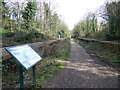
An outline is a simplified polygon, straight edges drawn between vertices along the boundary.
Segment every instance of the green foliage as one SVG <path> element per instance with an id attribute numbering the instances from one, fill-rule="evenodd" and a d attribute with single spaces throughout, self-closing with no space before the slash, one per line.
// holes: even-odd
<path id="1" fill-rule="evenodd" d="M 73 37 L 75 38 L 79 37 L 79 32 L 77 28 L 77 30 L 75 29 L 73 33 Z"/>
<path id="2" fill-rule="evenodd" d="M 13 32 L 4 30 L 3 28 L 2 31 L 1 30 L 3 44 L 1 45 L 6 46 L 15 45 L 25 43 L 39 42 L 39 41 L 43 42 L 42 41 L 53 39 L 51 38 L 49 38 L 43 34 L 42 35 L 39 31 L 32 29 L 30 31 L 30 28 L 28 33 L 28 30 L 23 29 L 17 30 Z"/>
<path id="3" fill-rule="evenodd" d="M 7 17 L 5 16 L 8 15 L 8 7 L 6 6 L 6 2 L 1 2 L 0 0 L 1 5 L 2 17 L 3 18 Z"/>
<path id="4" fill-rule="evenodd" d="M 16 70 L 17 66 L 16 68 L 17 64 L 15 63 L 15 59 L 13 58 L 11 59 L 9 59 L 5 61 L 2 61 L 2 73 L 3 71 L 4 75 L 8 73 L 6 72 L 13 70 L 11 71 L 16 72 Z"/>
<path id="5" fill-rule="evenodd" d="M 120 24 L 119 26 L 120 20 L 120 15 L 119 17 L 120 13 L 120 1 L 113 1 L 111 2 L 107 2 L 103 8 L 101 9 L 103 9 L 101 13 L 102 13 L 101 16 L 101 17 L 107 21 L 108 25 L 108 34 L 106 34 L 106 39 L 109 40 L 120 40 Z"/>
<path id="6" fill-rule="evenodd" d="M 94 42 L 89 42 L 80 40 L 76 40 L 77 42 L 78 43 L 84 47 L 88 50 L 89 50 L 93 51 L 91 53 L 95 54 L 96 56 L 101 58 L 103 60 L 107 62 L 114 63 L 119 63 L 120 61 L 120 55 L 116 52 L 114 52 L 106 48 L 101 46 L 101 45 Z"/>
<path id="7" fill-rule="evenodd" d="M 85 19 L 81 21 L 77 24 L 76 25 L 73 30 L 74 30 L 73 35 L 75 37 L 79 37 L 80 36 L 85 37 L 89 37 L 90 35 L 95 33 L 95 31 L 96 33 L 98 29 L 97 25 L 98 26 L 97 22 L 97 18 L 95 14 L 93 13 L 91 13 L 89 12 Z"/>
<path id="8" fill-rule="evenodd" d="M 120 65 L 120 60 L 112 60 L 113 63 L 119 63 Z"/>
<path id="9" fill-rule="evenodd" d="M 16 32 L 6 32 L 1 35 L 4 37 L 14 37 L 15 33 Z"/>
<path id="10" fill-rule="evenodd" d="M 24 27 L 27 29 L 31 28 L 30 27 L 33 23 L 36 11 L 36 3 L 34 2 L 28 2 L 26 7 L 25 8 L 22 12 L 22 16 L 24 20 Z"/>

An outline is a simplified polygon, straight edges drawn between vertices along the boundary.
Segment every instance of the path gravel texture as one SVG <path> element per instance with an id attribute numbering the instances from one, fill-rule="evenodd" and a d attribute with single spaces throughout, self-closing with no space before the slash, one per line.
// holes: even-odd
<path id="1" fill-rule="evenodd" d="M 87 53 L 83 47 L 82 47 L 78 44 L 73 41 L 71 41 L 71 52 L 69 60 L 68 59 L 66 68 L 59 73 L 48 83 L 46 87 L 49 88 L 118 88 L 118 71 L 111 68 L 105 64 L 101 63 L 98 59 L 97 61 L 91 58 Z"/>

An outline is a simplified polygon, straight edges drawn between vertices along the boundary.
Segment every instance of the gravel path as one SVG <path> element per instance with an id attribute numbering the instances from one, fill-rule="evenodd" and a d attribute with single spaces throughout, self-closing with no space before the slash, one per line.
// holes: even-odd
<path id="1" fill-rule="evenodd" d="M 70 57 L 67 64 L 66 68 L 63 70 L 57 75 L 48 83 L 46 87 L 49 88 L 118 88 L 118 71 L 117 71 L 102 63 L 98 60 L 97 61 L 92 59 L 86 52 L 85 49 L 78 44 L 73 41 L 71 41 L 71 52 Z"/>

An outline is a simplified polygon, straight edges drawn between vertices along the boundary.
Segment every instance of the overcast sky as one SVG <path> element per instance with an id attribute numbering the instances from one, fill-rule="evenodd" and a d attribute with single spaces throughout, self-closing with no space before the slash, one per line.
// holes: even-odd
<path id="1" fill-rule="evenodd" d="M 57 3 L 59 7 L 58 6 L 58 11 L 60 12 L 58 12 L 61 16 L 62 14 L 62 19 L 64 19 L 65 23 L 68 25 L 69 29 L 73 29 L 74 25 L 80 21 L 83 17 L 87 11 L 92 11 L 93 12 L 94 11 L 102 5 L 104 4 L 105 0 L 55 0 Z"/>

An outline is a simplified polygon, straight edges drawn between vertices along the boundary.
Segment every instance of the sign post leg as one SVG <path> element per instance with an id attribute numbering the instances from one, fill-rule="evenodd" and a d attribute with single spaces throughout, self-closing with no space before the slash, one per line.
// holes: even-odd
<path id="1" fill-rule="evenodd" d="M 23 73 L 22 66 L 19 65 L 19 75 L 20 87 L 21 89 L 24 88 L 24 84 L 23 77 Z"/>
<path id="2" fill-rule="evenodd" d="M 34 87 L 36 84 L 35 73 L 35 66 L 33 66 L 33 83 Z"/>

